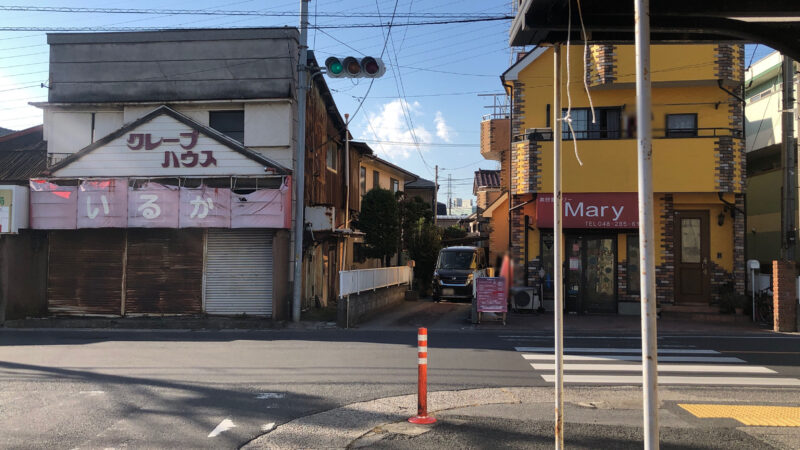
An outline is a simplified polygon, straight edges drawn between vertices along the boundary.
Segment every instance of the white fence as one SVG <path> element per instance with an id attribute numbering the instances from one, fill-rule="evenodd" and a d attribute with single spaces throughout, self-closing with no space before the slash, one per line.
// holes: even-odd
<path id="1" fill-rule="evenodd" d="M 412 268 L 407 266 L 397 266 L 395 267 L 341 271 L 339 272 L 340 280 L 340 297 L 385 287 L 410 283 L 412 278 Z"/>

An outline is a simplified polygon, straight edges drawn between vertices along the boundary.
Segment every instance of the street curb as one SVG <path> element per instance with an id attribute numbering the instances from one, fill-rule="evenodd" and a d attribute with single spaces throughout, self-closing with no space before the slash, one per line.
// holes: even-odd
<path id="1" fill-rule="evenodd" d="M 330 448 L 343 449 L 375 428 L 386 424 L 404 421 L 416 414 L 417 395 L 403 395 L 350 404 L 342 407 L 299 418 L 282 425 L 244 445 L 242 449 L 289 449 Z M 451 409 L 482 405 L 522 403 L 519 390 L 529 391 L 536 388 L 485 388 L 451 391 L 441 391 L 429 393 L 430 414 Z"/>

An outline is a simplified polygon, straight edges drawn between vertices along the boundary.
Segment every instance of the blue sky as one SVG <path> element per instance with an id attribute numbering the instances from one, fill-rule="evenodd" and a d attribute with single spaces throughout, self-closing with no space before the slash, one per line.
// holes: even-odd
<path id="1" fill-rule="evenodd" d="M 385 76 L 375 80 L 371 88 L 369 79 L 326 79 L 341 113 L 356 114 L 351 123 L 351 132 L 357 138 L 366 140 L 379 155 L 425 178 L 433 180 L 433 166 L 440 166 L 440 196 L 446 195 L 449 175 L 452 180 L 453 197 L 471 197 L 473 172 L 479 168 L 495 169 L 498 163 L 481 159 L 479 151 L 479 128 L 482 115 L 491 112 L 492 98 L 480 94 L 502 93 L 499 76 L 511 62 L 508 40 L 509 21 L 417 26 L 401 26 L 406 22 L 417 22 L 430 19 L 399 17 L 386 40 L 387 27 L 355 28 L 354 25 L 388 23 L 395 7 L 398 15 L 410 13 L 511 14 L 511 1 L 507 0 L 396 0 L 321 0 L 310 2 L 311 24 L 326 28 L 309 30 L 309 45 L 322 65 L 328 56 L 382 56 L 388 66 Z M 0 31 L 0 128 L 22 129 L 42 122 L 41 112 L 26 103 L 45 101 L 47 74 L 48 50 L 44 31 Z M 0 27 L 220 27 L 298 26 L 298 16 L 265 17 L 28 12 L 1 12 Z M 109 8 L 219 10 L 252 10 L 297 13 L 300 1 L 245 1 L 203 0 L 162 2 L 152 1 L 61 1 L 37 1 L 35 6 L 60 6 Z M 377 13 L 382 18 L 322 17 L 331 13 Z M 770 51 L 763 46 L 759 46 L 754 61 Z M 27 5 L 17 2 L 0 2 L 4 5 Z M 755 46 L 748 46 L 747 63 Z"/>

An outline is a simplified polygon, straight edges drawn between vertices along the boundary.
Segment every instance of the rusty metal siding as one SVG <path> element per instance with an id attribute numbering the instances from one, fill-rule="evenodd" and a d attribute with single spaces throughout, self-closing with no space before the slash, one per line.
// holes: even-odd
<path id="1" fill-rule="evenodd" d="M 121 305 L 122 276 L 124 241 L 124 230 L 114 229 L 97 229 L 89 230 L 51 231 L 49 237 L 48 284 L 47 289 L 48 309 L 51 314 L 82 315 L 120 315 Z"/>
<path id="2" fill-rule="evenodd" d="M 203 238 L 203 229 L 128 229 L 125 310 L 125 314 L 198 314 L 202 312 Z"/>

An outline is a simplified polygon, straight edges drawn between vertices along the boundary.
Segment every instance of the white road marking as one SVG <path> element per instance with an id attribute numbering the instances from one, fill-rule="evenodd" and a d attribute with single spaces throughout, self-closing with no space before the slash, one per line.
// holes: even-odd
<path id="1" fill-rule="evenodd" d="M 641 354 L 642 348 L 576 348 L 565 348 L 564 353 L 628 353 Z M 719 354 L 719 351 L 702 349 L 659 349 L 658 353 L 669 354 Z M 515 350 L 522 352 L 536 352 L 541 353 L 545 352 L 550 353 L 554 352 L 554 347 L 515 347 Z"/>
<path id="2" fill-rule="evenodd" d="M 262 432 L 266 432 L 270 431 L 275 427 L 275 423 L 273 422 L 271 423 L 265 424 L 260 427 L 260 428 Z"/>
<path id="3" fill-rule="evenodd" d="M 286 394 L 282 393 L 261 393 L 256 396 L 256 399 L 277 399 L 284 398 Z"/>
<path id="4" fill-rule="evenodd" d="M 78 393 L 91 396 L 96 396 L 105 394 L 105 391 L 97 390 L 93 390 L 95 391 L 81 391 Z"/>
<path id="5" fill-rule="evenodd" d="M 735 357 L 709 356 L 711 357 L 691 356 L 658 356 L 658 362 L 698 362 L 721 363 L 744 363 L 745 361 Z M 641 356 L 625 355 L 589 356 L 583 355 L 563 355 L 564 361 L 628 361 L 641 362 Z M 554 354 L 522 354 L 523 358 L 527 360 L 544 361 L 552 361 L 556 358 Z"/>
<path id="6" fill-rule="evenodd" d="M 754 385 L 777 386 L 800 386 L 800 380 L 793 378 L 746 377 L 703 377 L 681 376 L 659 376 L 658 380 L 660 384 L 716 385 Z M 610 384 L 642 384 L 642 377 L 638 375 L 576 375 L 564 375 L 563 381 L 567 383 Z M 554 382 L 555 375 L 541 375 L 546 382 Z"/>
<path id="7" fill-rule="evenodd" d="M 757 366 L 727 365 L 696 365 L 674 364 L 658 364 L 658 372 L 686 372 L 709 373 L 776 373 L 775 371 L 765 367 Z M 591 364 L 569 363 L 564 365 L 565 371 L 598 371 L 641 372 L 642 368 L 641 364 Z M 555 371 L 555 364 L 549 364 L 530 363 L 535 370 L 546 371 Z"/>
<path id="8" fill-rule="evenodd" d="M 221 433 L 236 427 L 232 420 L 228 418 L 226 418 L 213 430 L 209 433 L 208 438 L 216 437 Z"/>

